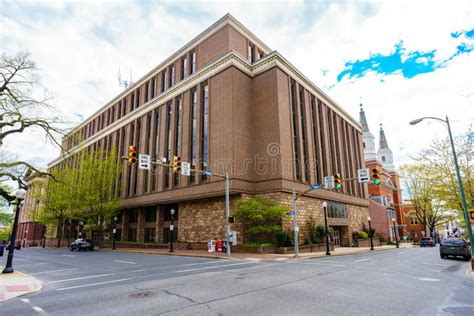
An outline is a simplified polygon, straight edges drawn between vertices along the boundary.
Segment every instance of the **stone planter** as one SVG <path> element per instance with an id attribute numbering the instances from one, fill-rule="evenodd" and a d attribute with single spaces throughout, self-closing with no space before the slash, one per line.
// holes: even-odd
<path id="1" fill-rule="evenodd" d="M 300 253 L 321 252 L 325 252 L 326 250 L 326 245 L 327 244 L 323 243 L 322 244 L 304 245 L 299 246 L 299 249 L 298 247 Z M 294 253 L 294 247 L 275 247 L 275 253 L 280 254 L 285 254 Z M 334 243 L 330 241 L 330 250 L 333 251 L 334 249 Z"/>
<path id="2" fill-rule="evenodd" d="M 354 247 L 370 247 L 370 238 L 366 238 L 368 239 L 355 239 L 353 240 L 354 244 Z M 373 246 L 376 247 L 381 246 L 380 239 L 377 237 L 373 237 Z"/>
<path id="3" fill-rule="evenodd" d="M 252 246 L 239 245 L 232 247 L 232 251 L 236 253 L 256 253 L 260 254 L 271 253 L 275 253 L 275 248 L 277 247 L 271 246 Z"/>

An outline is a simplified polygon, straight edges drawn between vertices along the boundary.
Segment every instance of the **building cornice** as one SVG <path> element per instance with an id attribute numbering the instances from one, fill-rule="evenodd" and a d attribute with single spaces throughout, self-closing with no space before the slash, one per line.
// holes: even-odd
<path id="1" fill-rule="evenodd" d="M 310 81 L 277 52 L 273 52 L 251 65 L 248 60 L 235 51 L 231 51 L 209 65 L 184 80 L 179 82 L 164 93 L 144 104 L 130 113 L 111 124 L 82 142 L 48 164 L 49 168 L 75 153 L 127 125 L 152 110 L 162 105 L 197 85 L 197 84 L 210 78 L 230 67 L 234 67 L 240 70 L 249 76 L 253 77 L 276 66 L 290 76 L 295 77 L 295 80 L 309 91 L 324 101 L 332 109 L 352 125 L 356 130 L 361 131 L 360 124 Z"/>
<path id="2" fill-rule="evenodd" d="M 236 19 L 228 13 L 201 33 L 177 51 L 163 61 L 154 68 L 124 90 L 103 106 L 101 107 L 85 120 L 78 125 L 69 132 L 67 136 L 71 135 L 90 122 L 103 112 L 103 111 L 112 106 L 141 85 L 155 76 L 167 67 L 169 66 L 169 63 L 178 58 L 207 39 L 211 36 L 219 31 L 224 27 L 230 25 L 245 37 L 249 38 L 253 41 L 267 54 L 271 52 L 271 49 Z"/>

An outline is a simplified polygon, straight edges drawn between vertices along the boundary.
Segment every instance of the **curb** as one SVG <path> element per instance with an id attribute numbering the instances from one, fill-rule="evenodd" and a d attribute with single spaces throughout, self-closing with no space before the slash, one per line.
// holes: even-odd
<path id="1" fill-rule="evenodd" d="M 174 256 L 187 257 L 205 258 L 209 259 L 238 260 L 237 258 L 228 257 L 224 256 L 214 256 L 202 254 L 203 255 L 197 254 L 193 254 L 173 253 L 169 253 L 165 252 L 163 253 L 149 252 L 138 250 L 137 251 L 133 250 L 118 249 L 114 250 L 106 249 L 101 249 L 101 251 L 116 252 L 137 253 L 141 254 L 156 255 Z"/>
<path id="2" fill-rule="evenodd" d="M 27 279 L 31 280 L 34 283 L 35 289 L 33 290 L 22 292 L 22 293 L 6 299 L 2 300 L 0 300 L 0 302 L 3 302 L 16 298 L 29 294 L 34 293 L 40 291 L 43 287 L 43 283 L 34 277 L 25 273 L 19 272 L 20 271 L 16 271 L 14 272 L 22 276 Z"/>
<path id="3" fill-rule="evenodd" d="M 302 259 L 314 259 L 331 257 L 338 256 L 354 255 L 359 254 L 367 253 L 372 252 L 369 248 L 368 250 L 361 251 L 349 253 L 341 253 L 337 254 L 331 253 L 331 255 L 329 256 L 323 255 L 299 257 Z M 393 250 L 397 249 L 394 245 L 394 248 L 390 248 L 378 249 L 374 248 L 374 252 L 384 251 Z M 405 246 L 400 246 L 398 249 L 409 249 Z"/>

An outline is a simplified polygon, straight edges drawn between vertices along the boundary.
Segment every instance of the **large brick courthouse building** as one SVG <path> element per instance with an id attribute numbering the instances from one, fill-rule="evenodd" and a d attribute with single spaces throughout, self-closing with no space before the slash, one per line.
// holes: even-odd
<path id="1" fill-rule="evenodd" d="M 64 140 L 65 149 L 59 158 L 50 163 L 49 168 L 58 167 L 74 162 L 77 153 L 86 147 L 109 149 L 113 146 L 118 149 L 118 158 L 126 155 L 130 145 L 137 146 L 139 153 L 151 155 L 152 159 L 171 158 L 176 154 L 199 170 L 210 170 L 221 173 L 228 172 L 230 179 L 231 211 L 236 200 L 255 196 L 274 199 L 290 206 L 292 189 L 304 192 L 310 184 L 322 183 L 324 176 L 340 173 L 344 179 L 356 178 L 357 170 L 365 165 L 360 124 L 324 93 L 279 53 L 270 49 L 232 16 L 226 15 L 117 96 L 78 126 Z M 178 212 L 174 224 L 178 241 L 202 243 L 210 239 L 224 239 L 225 229 L 224 179 L 197 174 L 187 177 L 156 166 L 150 171 L 138 169 L 136 164 L 131 166 L 124 160 L 121 191 L 121 209 L 118 222 L 118 239 L 125 241 L 166 243 L 170 225 L 169 211 L 173 208 Z M 353 232 L 360 229 L 368 218 L 368 187 L 351 180 L 344 183 L 342 191 L 326 190 L 311 191 L 298 200 L 300 235 L 304 237 L 304 223 L 311 216 L 323 224 L 322 201 L 328 201 L 329 225 L 335 229 L 334 239 L 335 245 L 350 246 Z M 238 230 L 238 224 L 233 224 L 232 230 Z M 239 232 L 239 241 L 246 237 Z"/>

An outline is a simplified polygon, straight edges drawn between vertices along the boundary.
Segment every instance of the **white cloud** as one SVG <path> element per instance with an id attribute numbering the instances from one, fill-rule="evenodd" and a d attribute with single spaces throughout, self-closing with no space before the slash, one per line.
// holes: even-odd
<path id="1" fill-rule="evenodd" d="M 23 49 L 30 51 L 42 70 L 43 82 L 56 97 L 54 103 L 72 121 L 79 122 L 79 114 L 88 117 L 122 90 L 117 83 L 117 73 L 119 66 L 124 77 L 132 67 L 134 80 L 139 78 L 226 13 L 229 12 L 272 48 L 277 50 L 321 88 L 333 86 L 345 62 L 365 58 L 374 53 L 389 54 L 401 40 L 408 51 L 436 51 L 438 61 L 452 55 L 459 40 L 451 37 L 451 32 L 474 28 L 474 12 L 470 1 L 456 1 L 456 11 L 449 2 L 417 1 L 340 2 L 320 1 L 306 3 L 302 1 L 286 2 L 192 2 L 184 1 L 146 2 L 139 6 L 136 2 L 126 1 L 118 3 L 106 1 L 81 3 L 49 1 L 45 3 L 29 2 L 9 2 L 0 20 L 2 27 L 2 45 L 7 54 L 12 54 Z M 407 162 L 408 156 L 428 144 L 434 136 L 445 136 L 445 129 L 435 122 L 425 123 L 412 127 L 406 123 L 416 117 L 430 115 L 443 117 L 449 114 L 455 135 L 463 133 L 474 120 L 474 85 L 468 69 L 474 69 L 474 54 L 458 56 L 447 67 L 406 80 L 400 75 L 380 76 L 369 74 L 363 78 L 344 80 L 326 92 L 357 119 L 359 108 L 359 96 L 362 96 L 371 130 L 378 137 L 378 122 L 383 123 L 390 146 L 395 153 L 396 163 Z M 6 144 L 27 159 L 34 159 L 43 163 L 55 157 L 58 152 L 43 144 L 42 138 L 38 139 L 29 134 L 10 140 Z"/>

